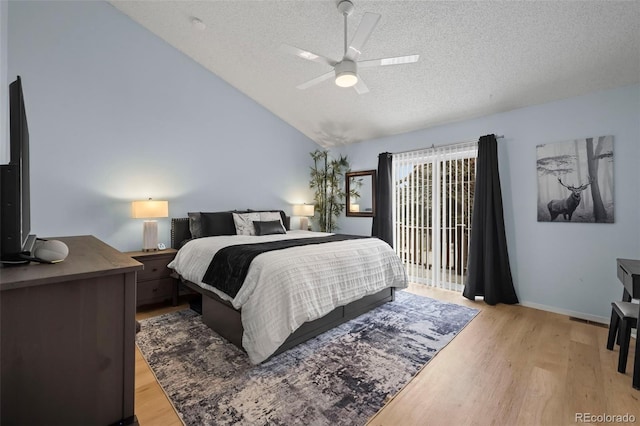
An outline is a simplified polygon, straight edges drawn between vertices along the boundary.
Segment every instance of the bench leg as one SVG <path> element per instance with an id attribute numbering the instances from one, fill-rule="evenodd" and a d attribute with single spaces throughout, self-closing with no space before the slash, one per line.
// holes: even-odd
<path id="1" fill-rule="evenodd" d="M 633 388 L 640 390 L 640 333 L 637 331 L 634 360 L 633 384 Z M 640 321 L 637 323 L 640 324 Z"/>
<path id="2" fill-rule="evenodd" d="M 620 319 L 614 309 L 612 309 L 611 317 L 608 335 L 607 346 L 607 350 L 613 350 L 615 342 L 616 337 L 619 333 L 618 332 Z"/>
<path id="3" fill-rule="evenodd" d="M 623 375 L 626 371 L 626 367 L 628 355 L 630 341 L 631 329 L 629 321 L 622 320 L 620 327 L 620 333 L 619 337 L 621 341 L 620 344 L 619 360 L 618 365 L 618 372 L 623 373 Z"/>

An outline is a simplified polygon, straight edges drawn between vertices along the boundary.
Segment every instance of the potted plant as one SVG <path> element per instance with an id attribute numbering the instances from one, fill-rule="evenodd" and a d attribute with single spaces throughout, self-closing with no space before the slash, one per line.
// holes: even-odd
<path id="1" fill-rule="evenodd" d="M 331 158 L 326 150 L 316 150 L 310 154 L 314 162 L 310 174 L 310 188 L 314 189 L 315 213 L 314 220 L 317 220 L 320 231 L 325 232 L 332 232 L 338 228 L 337 223 L 337 217 L 344 211 L 345 205 L 344 177 L 346 172 L 350 170 L 348 161 L 346 156 L 342 156 L 338 159 Z"/>

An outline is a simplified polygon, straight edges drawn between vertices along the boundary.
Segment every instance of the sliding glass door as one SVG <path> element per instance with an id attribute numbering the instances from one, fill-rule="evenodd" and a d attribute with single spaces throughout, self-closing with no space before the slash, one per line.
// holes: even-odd
<path id="1" fill-rule="evenodd" d="M 393 173 L 394 247 L 406 267 L 410 281 L 451 290 L 462 291 L 466 268 L 474 193 L 475 173 L 475 162 L 477 154 L 477 142 L 471 142 L 402 153 L 393 155 Z"/>

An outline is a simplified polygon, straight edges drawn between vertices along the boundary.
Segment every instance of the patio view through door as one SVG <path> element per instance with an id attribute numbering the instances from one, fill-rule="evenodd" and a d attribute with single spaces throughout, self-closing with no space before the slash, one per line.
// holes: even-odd
<path id="1" fill-rule="evenodd" d="M 392 163 L 393 185 L 394 247 L 406 267 L 410 281 L 440 288 L 458 291 L 463 289 L 466 270 L 474 193 L 477 150 L 477 142 L 469 142 L 394 154 Z"/>

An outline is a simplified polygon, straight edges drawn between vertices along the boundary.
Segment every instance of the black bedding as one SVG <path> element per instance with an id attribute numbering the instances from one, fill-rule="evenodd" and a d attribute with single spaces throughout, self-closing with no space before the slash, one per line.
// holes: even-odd
<path id="1" fill-rule="evenodd" d="M 365 238 L 372 238 L 360 236 L 340 234 L 330 235 L 331 236 L 272 241 L 259 243 L 234 245 L 226 247 L 218 251 L 214 256 L 203 278 L 203 282 L 217 288 L 231 297 L 235 297 L 240 289 L 244 281 L 251 263 L 256 256 L 263 253 L 271 251 L 306 245 Z"/>

